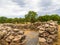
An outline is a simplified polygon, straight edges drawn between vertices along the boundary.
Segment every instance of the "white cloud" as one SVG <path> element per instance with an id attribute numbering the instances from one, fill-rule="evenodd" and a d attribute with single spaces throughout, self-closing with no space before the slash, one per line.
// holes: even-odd
<path id="1" fill-rule="evenodd" d="M 52 4 L 49 8 L 49 9 L 46 10 L 50 11 L 54 11 L 58 9 L 60 9 L 60 0 L 52 0 Z"/>
<path id="2" fill-rule="evenodd" d="M 60 4 L 60 0 L 53 0 L 51 1 L 55 4 Z"/>
<path id="3" fill-rule="evenodd" d="M 0 16 L 4 16 L 11 17 L 18 17 L 19 15 L 22 16 L 26 13 L 26 11 L 22 11 L 22 8 L 18 5 L 16 4 L 18 3 L 13 2 L 10 0 L 1 0 L 0 3 L 1 1 L 0 8 Z"/>
<path id="4" fill-rule="evenodd" d="M 37 11 L 35 12 L 39 11 L 38 5 L 40 0 L 26 0 L 24 1 L 26 5 L 25 5 L 24 9 L 25 8 L 29 11 L 30 10 Z"/>
<path id="5" fill-rule="evenodd" d="M 51 14 L 55 12 L 56 13 L 55 11 L 57 10 L 60 9 L 60 0 L 50 0 L 51 2 L 49 2 L 49 0 L 45 0 L 45 2 L 43 2 L 43 0 L 23 0 L 23 1 L 25 4 L 22 8 L 21 5 L 18 5 L 18 2 L 13 2 L 12 0 L 0 0 L 0 16 L 7 16 L 7 17 L 21 17 L 24 16 L 29 10 L 32 10 L 43 14 L 43 13 L 51 13 Z M 42 4 L 45 4 L 46 3 L 47 6 L 44 5 L 42 6 Z M 48 2 L 49 2 L 49 5 L 48 5 Z M 46 2 L 47 1 L 47 2 Z"/>
<path id="6" fill-rule="evenodd" d="M 50 5 L 46 4 L 47 6 L 42 7 L 44 6 L 40 6 L 43 8 L 41 12 L 40 13 L 42 12 L 42 15 L 44 12 L 44 14 L 48 13 L 46 14 L 51 14 L 55 13 L 59 14 L 59 13 L 55 11 L 60 9 L 60 0 L 51 0 L 50 4 L 51 3 Z M 45 3 L 40 3 L 43 4 Z M 48 1 L 49 0 L 47 0 L 47 1 Z"/>

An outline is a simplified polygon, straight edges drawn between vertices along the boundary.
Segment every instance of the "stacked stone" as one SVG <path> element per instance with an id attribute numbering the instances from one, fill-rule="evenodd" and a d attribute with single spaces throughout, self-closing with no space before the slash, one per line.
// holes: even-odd
<path id="1" fill-rule="evenodd" d="M 14 27 L 14 29 L 10 27 L 6 26 L 5 26 L 2 24 L 0 24 L 0 45 L 20 45 L 24 44 L 26 40 L 25 41 L 26 37 L 24 34 L 24 31 L 18 30 L 20 29 L 15 29 Z"/>
<path id="2" fill-rule="evenodd" d="M 58 26 L 56 22 L 52 21 L 47 21 L 49 22 L 42 22 L 40 26 L 38 26 L 39 32 L 39 44 L 42 45 L 53 45 L 54 42 L 58 40 L 57 39 L 58 34 L 57 36 L 58 30 Z"/>

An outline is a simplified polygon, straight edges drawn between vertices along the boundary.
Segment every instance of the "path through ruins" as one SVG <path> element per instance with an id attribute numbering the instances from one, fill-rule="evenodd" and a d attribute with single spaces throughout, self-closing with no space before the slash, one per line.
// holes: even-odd
<path id="1" fill-rule="evenodd" d="M 25 34 L 27 35 L 27 39 L 26 37 L 27 41 L 25 45 L 37 45 L 38 41 L 38 33 L 34 31 L 26 31 Z"/>

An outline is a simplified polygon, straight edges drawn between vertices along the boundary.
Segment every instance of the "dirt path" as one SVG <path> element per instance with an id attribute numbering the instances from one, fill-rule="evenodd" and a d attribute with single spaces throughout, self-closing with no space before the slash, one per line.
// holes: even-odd
<path id="1" fill-rule="evenodd" d="M 27 35 L 27 39 L 26 37 L 27 41 L 25 45 L 37 45 L 38 41 L 38 33 L 34 31 L 27 31 L 26 30 L 25 35 Z"/>

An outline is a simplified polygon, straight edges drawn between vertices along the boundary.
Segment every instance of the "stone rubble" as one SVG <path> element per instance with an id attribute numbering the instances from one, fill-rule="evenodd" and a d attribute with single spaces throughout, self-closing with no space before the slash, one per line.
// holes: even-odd
<path id="1" fill-rule="evenodd" d="M 4 25 L 6 24 L 1 24 L 0 27 L 0 45 L 21 45 L 26 42 L 24 42 L 26 38 L 26 35 L 24 35 L 24 31 L 20 30 L 16 28 L 12 28 L 8 26 Z"/>
<path id="2" fill-rule="evenodd" d="M 38 36 L 39 37 L 39 45 L 53 45 L 54 42 L 57 41 L 57 37 L 58 37 L 58 25 L 57 22 L 54 21 L 47 21 L 47 22 L 36 22 L 36 23 L 29 24 L 29 25 L 25 24 L 25 25 L 22 25 L 20 24 L 20 25 L 11 24 L 11 23 L 4 23 L 4 24 L 0 24 L 0 45 L 23 45 L 24 43 L 26 43 L 26 35 L 24 34 L 24 30 L 23 29 L 30 29 L 30 30 L 35 30 L 38 31 L 39 34 Z M 22 30 L 21 30 L 22 29 Z"/>
<path id="3" fill-rule="evenodd" d="M 37 27 L 39 30 L 39 44 L 42 45 L 53 45 L 54 42 L 57 41 L 58 33 L 58 24 L 56 22 L 52 21 L 47 21 L 49 22 L 45 22 L 41 23 L 41 25 Z"/>

